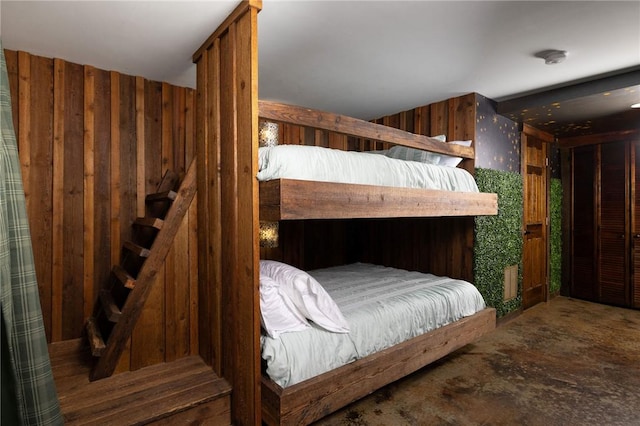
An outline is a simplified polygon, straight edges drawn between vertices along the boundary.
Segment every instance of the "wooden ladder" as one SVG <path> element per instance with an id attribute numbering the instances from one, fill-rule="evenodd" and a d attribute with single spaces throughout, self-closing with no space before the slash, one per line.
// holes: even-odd
<path id="1" fill-rule="evenodd" d="M 196 192 L 196 162 L 194 158 L 177 190 L 179 178 L 174 172 L 167 171 L 157 189 L 157 193 L 146 195 L 146 216 L 135 220 L 134 225 L 133 240 L 123 243 L 123 256 L 120 264 L 113 266 L 107 285 L 100 292 L 95 304 L 93 315 L 86 321 L 86 331 L 92 355 L 97 358 L 90 374 L 91 381 L 111 376 L 131 335 L 154 283 L 157 274 L 163 264 L 178 230 Z"/>

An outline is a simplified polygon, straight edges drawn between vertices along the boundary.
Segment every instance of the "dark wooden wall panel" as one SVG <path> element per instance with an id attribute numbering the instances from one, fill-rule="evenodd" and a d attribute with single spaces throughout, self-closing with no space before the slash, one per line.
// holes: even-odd
<path id="1" fill-rule="evenodd" d="M 131 237 L 133 219 L 144 214 L 144 196 L 155 189 L 165 171 L 169 168 L 182 174 L 195 154 L 195 95 L 193 90 L 55 59 L 6 50 L 14 124 L 18 141 L 44 321 L 48 340 L 54 342 L 81 337 L 85 320 L 91 312 L 99 289 L 107 281 L 112 265 L 120 260 L 122 243 Z M 137 326 L 128 349 L 121 359 L 118 371 L 198 353 L 197 294 L 195 282 L 197 275 L 197 215 L 194 203 L 181 228 L 164 272 L 158 276 L 157 291 L 145 309 L 144 318 Z"/>
<path id="2" fill-rule="evenodd" d="M 213 366 L 214 371 L 229 381 L 233 388 L 231 407 L 232 422 L 239 425 L 260 424 L 260 349 L 258 217 L 258 184 L 255 178 L 257 171 L 258 129 L 257 14 L 262 2 L 252 0 L 241 3 L 193 56 L 197 66 L 197 117 L 198 185 L 199 268 L 200 318 L 201 341 L 200 353 L 204 360 Z"/>
<path id="3" fill-rule="evenodd" d="M 84 79 L 82 66 L 66 62 L 64 66 L 64 109 L 63 158 L 61 170 L 56 170 L 54 174 L 58 179 L 61 174 L 63 196 L 61 213 L 63 218 L 62 243 L 64 255 L 59 259 L 53 259 L 54 264 L 59 261 L 63 262 L 62 280 L 63 294 L 62 304 L 59 311 L 53 316 L 62 318 L 61 340 L 71 339 L 80 336 L 85 318 L 84 311 L 84 294 L 83 233 L 84 223 L 83 146 L 83 103 Z M 47 259 L 36 258 L 36 262 L 46 263 Z"/>
<path id="4" fill-rule="evenodd" d="M 29 214 L 29 222 L 33 245 L 33 250 L 35 258 L 50 258 L 52 253 L 52 186 L 52 171 L 50 165 L 52 161 L 52 118 L 51 114 L 53 102 L 53 60 L 38 57 L 33 60 L 20 51 L 18 57 L 19 66 L 18 71 L 20 80 L 18 84 L 19 98 L 25 102 L 20 108 L 17 139 L 20 157 L 27 208 L 29 212 L 38 211 L 37 215 Z M 51 318 L 53 310 L 51 288 L 46 283 L 51 282 L 52 270 L 44 264 L 36 263 L 36 274 L 38 278 L 42 310 L 47 337 L 51 339 Z M 47 117 L 40 121 L 38 117 Z"/>

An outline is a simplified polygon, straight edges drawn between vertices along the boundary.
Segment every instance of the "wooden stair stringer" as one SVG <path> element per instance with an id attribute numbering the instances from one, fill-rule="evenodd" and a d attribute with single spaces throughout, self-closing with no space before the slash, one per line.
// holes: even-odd
<path id="1" fill-rule="evenodd" d="M 184 217 L 188 210 L 197 190 L 196 181 L 196 161 L 194 157 L 178 189 L 175 199 L 165 217 L 164 222 L 149 250 L 149 255 L 142 266 L 135 281 L 135 286 L 127 297 L 118 320 L 111 331 L 100 356 L 93 367 L 89 377 L 92 381 L 112 376 L 121 355 L 140 315 L 154 283 L 157 274 L 163 265 Z"/>

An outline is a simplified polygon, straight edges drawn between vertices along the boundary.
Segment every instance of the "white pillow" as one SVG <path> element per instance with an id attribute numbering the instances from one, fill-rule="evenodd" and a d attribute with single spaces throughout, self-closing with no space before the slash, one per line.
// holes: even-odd
<path id="1" fill-rule="evenodd" d="M 298 310 L 289 297 L 279 291 L 279 286 L 277 282 L 270 277 L 261 275 L 260 278 L 260 301 L 261 323 L 266 332 L 273 338 L 278 338 L 281 333 L 304 330 L 310 326 L 303 314 Z"/>
<path id="2" fill-rule="evenodd" d="M 399 159 L 407 161 L 413 161 L 436 165 L 439 164 L 440 158 L 440 154 L 435 153 L 428 151 L 397 145 L 390 148 L 386 154 L 390 158 Z M 446 143 L 446 135 L 438 135 L 433 137 L 433 138 Z"/>
<path id="3" fill-rule="evenodd" d="M 413 161 L 430 164 L 437 165 L 440 159 L 440 155 L 432 152 L 416 149 L 404 146 L 396 145 L 389 149 L 388 153 L 386 155 L 390 158 L 399 159 L 407 161 Z"/>
<path id="4" fill-rule="evenodd" d="M 281 294 L 286 294 L 304 316 L 326 330 L 339 333 L 349 333 L 349 326 L 339 308 L 327 292 L 315 279 L 305 272 L 294 267 L 277 261 L 260 260 L 260 275 L 269 277 L 276 281 Z"/>
<path id="5" fill-rule="evenodd" d="M 462 161 L 462 157 L 456 157 L 442 154 L 440 160 L 439 165 L 443 166 L 452 167 L 456 167 Z M 466 141 L 450 141 L 449 144 L 455 144 L 468 147 L 471 146 L 472 140 L 468 140 Z"/>

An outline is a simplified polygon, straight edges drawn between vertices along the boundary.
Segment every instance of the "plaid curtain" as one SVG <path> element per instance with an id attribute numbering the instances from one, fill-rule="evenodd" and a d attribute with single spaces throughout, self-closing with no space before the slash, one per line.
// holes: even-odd
<path id="1" fill-rule="evenodd" d="M 1 127 L 0 150 L 0 299 L 3 328 L 13 372 L 12 377 L 2 377 L 3 394 L 9 387 L 6 383 L 14 382 L 15 400 L 22 425 L 58 425 L 63 423 L 50 363 L 40 303 L 27 214 L 15 133 L 13 127 L 10 92 L 4 52 L 0 39 L 0 123 Z"/>

